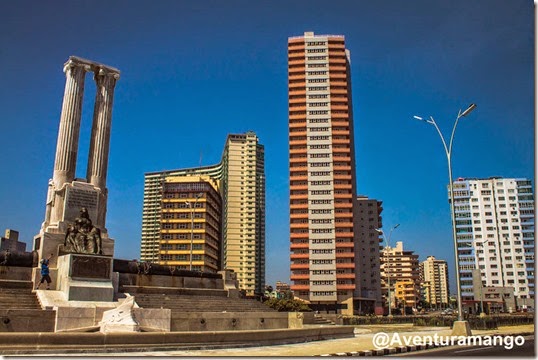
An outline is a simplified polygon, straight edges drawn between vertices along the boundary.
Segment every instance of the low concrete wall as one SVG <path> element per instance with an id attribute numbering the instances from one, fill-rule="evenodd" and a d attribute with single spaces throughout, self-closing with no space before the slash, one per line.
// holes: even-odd
<path id="1" fill-rule="evenodd" d="M 0 332 L 4 333 L 25 332 L 41 333 L 42 332 L 53 332 L 55 324 L 55 311 L 32 310 L 26 309 L 17 309 L 13 310 L 0 310 Z"/>
<path id="2" fill-rule="evenodd" d="M 217 278 L 197 277 L 167 276 L 165 275 L 149 275 L 125 273 L 119 273 L 119 290 L 122 291 L 122 287 L 126 285 L 159 287 L 182 288 L 222 289 L 224 289 L 223 280 Z"/>
<path id="3" fill-rule="evenodd" d="M 172 314 L 171 327 L 171 331 L 224 331 L 247 330 L 282 329 L 287 329 L 289 321 L 288 318 L 288 313 L 284 312 L 222 312 L 224 313 L 210 312 L 195 313 L 187 312 L 176 312 Z"/>
<path id="4" fill-rule="evenodd" d="M 331 326 L 302 329 L 292 329 L 245 331 L 215 332 L 182 332 L 124 333 L 16 333 L 0 333 L 0 355 L 63 353 L 79 353 L 133 351 L 152 351 L 172 349 L 198 349 L 219 348 L 237 346 L 262 346 L 295 343 L 353 337 L 354 327 Z"/>
<path id="5" fill-rule="evenodd" d="M 6 266 L 0 266 L 0 279 L 2 279 L 28 281 L 32 280 L 32 267 Z"/>

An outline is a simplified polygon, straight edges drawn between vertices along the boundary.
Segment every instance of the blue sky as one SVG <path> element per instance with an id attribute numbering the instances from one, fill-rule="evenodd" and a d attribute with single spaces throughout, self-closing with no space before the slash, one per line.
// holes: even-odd
<path id="1" fill-rule="evenodd" d="M 287 76 L 287 38 L 312 30 L 317 34 L 345 34 L 347 48 L 351 51 L 358 193 L 384 201 L 383 228 L 401 224 L 391 237 L 424 258 L 429 255 L 448 260 L 453 284 L 454 274 L 449 205 L 447 199 L 447 163 L 439 137 L 432 126 L 413 119 L 413 115 L 433 116 L 448 137 L 458 110 L 476 102 L 477 108 L 459 124 L 453 151 L 453 177 L 524 177 L 534 179 L 534 4 L 530 1 L 453 0 L 307 1 L 171 1 L 23 1 L 0 3 L 0 63 L 2 70 L 0 90 L 1 124 L 0 228 L 14 228 L 29 245 L 44 219 L 47 184 L 52 173 L 65 79 L 61 66 L 71 54 L 117 67 L 123 72 L 116 86 L 108 176 L 109 201 L 107 223 L 110 236 L 116 239 L 115 256 L 126 259 L 139 257 L 144 173 L 218 163 L 227 134 L 255 130 L 265 147 L 267 187 L 266 251 L 266 282 L 289 279 Z M 77 177 L 85 175 L 95 88 L 89 75 L 86 82 Z"/>

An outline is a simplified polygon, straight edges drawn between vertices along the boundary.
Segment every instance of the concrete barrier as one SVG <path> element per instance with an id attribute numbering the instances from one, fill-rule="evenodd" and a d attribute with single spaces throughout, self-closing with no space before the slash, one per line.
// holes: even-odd
<path id="1" fill-rule="evenodd" d="M 0 333 L 19 332 L 31 332 L 35 333 L 44 332 L 54 332 L 55 318 L 56 312 L 51 310 L 47 311 L 36 309 L 37 310 L 23 309 L 11 309 L 7 310 L 0 310 Z"/>
<path id="2" fill-rule="evenodd" d="M 151 351 L 175 349 L 204 349 L 237 346 L 241 347 L 298 343 L 309 341 L 315 341 L 349 337 L 354 336 L 352 327 L 333 326 L 322 328 L 268 330 L 250 331 L 192 332 L 106 333 L 0 333 L 0 355 L 44 354 L 49 353 L 78 353 L 134 351 Z"/>

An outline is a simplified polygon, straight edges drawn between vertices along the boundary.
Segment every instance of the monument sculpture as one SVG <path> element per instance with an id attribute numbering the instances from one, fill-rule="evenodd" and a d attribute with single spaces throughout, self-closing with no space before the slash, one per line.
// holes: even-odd
<path id="1" fill-rule="evenodd" d="M 34 238 L 33 250 L 39 252 L 39 258 L 46 254 L 57 253 L 62 246 L 64 252 L 73 253 L 100 254 L 113 257 L 113 240 L 109 238 L 106 226 L 107 199 L 108 193 L 106 186 L 114 89 L 120 73 L 116 68 L 71 55 L 63 67 L 66 77 L 66 81 L 60 120 L 53 175 L 49 181 L 46 204 L 45 219 L 38 234 Z M 75 178 L 82 110 L 85 76 L 87 72 L 93 72 L 96 86 L 96 92 L 89 152 L 85 179 Z M 84 207 L 84 213 L 78 213 Z M 51 267 L 57 265 L 52 262 Z"/>
<path id="2" fill-rule="evenodd" d="M 82 207 L 80 211 L 80 216 L 76 218 L 74 224 L 70 225 L 67 230 L 63 247 L 63 251 L 69 253 L 78 253 L 97 254 L 102 255 L 102 242 L 100 230 L 93 225 L 86 208 Z"/>

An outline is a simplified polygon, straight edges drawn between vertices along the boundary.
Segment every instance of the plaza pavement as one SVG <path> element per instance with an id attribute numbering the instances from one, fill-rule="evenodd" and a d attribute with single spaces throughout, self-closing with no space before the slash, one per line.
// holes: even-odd
<path id="1" fill-rule="evenodd" d="M 375 349 L 372 339 L 376 333 L 383 332 L 388 334 L 397 333 L 408 336 L 434 336 L 437 332 L 438 336 L 448 336 L 452 333 L 449 327 L 414 327 L 411 323 L 391 326 L 381 325 L 355 326 L 355 337 L 351 338 L 329 340 L 295 344 L 255 347 L 199 350 L 170 350 L 162 351 L 107 353 L 101 355 L 107 357 L 113 357 L 124 356 L 133 357 L 156 356 L 195 357 L 300 357 L 322 355 L 335 356 L 339 355 L 344 356 L 362 351 Z M 497 335 L 534 334 L 534 324 L 514 326 L 504 326 L 494 330 L 473 330 L 473 335 Z M 99 354 L 69 354 L 70 357 L 81 356 L 99 356 Z M 60 356 L 63 354 L 46 354 L 51 357 Z"/>

